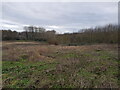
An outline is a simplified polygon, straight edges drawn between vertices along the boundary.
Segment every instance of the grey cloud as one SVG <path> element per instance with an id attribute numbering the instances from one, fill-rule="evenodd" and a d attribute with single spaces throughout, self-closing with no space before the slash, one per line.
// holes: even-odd
<path id="1" fill-rule="evenodd" d="M 21 24 L 22 25 L 17 24 L 16 26 L 18 26 L 22 28 L 25 24 L 30 25 L 35 25 L 42 26 L 48 29 L 54 29 L 58 31 L 58 32 L 62 32 L 67 31 L 71 32 L 81 29 L 81 28 L 92 27 L 99 25 L 103 25 L 111 23 L 117 23 L 118 15 L 117 8 L 117 3 L 111 2 L 97 3 L 93 2 L 89 3 L 75 2 L 64 2 L 60 3 L 54 2 L 30 2 L 32 3 L 26 2 L 20 2 L 22 3 L 14 2 L 10 3 L 4 2 L 2 5 L 2 11 L 3 19 L 10 21 L 16 22 Z M 49 26 L 55 26 L 60 28 L 51 27 Z M 6 24 L 10 25 L 10 23 L 4 23 L 2 24 Z M 14 24 L 13 22 L 12 24 Z"/>

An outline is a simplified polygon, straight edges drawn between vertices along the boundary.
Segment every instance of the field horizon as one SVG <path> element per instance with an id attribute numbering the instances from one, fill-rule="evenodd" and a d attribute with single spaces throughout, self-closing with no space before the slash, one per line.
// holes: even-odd
<path id="1" fill-rule="evenodd" d="M 39 0 L 20 0 L 4 0 L 0 2 L 1 6 L 2 17 L 0 19 L 1 23 L 0 32 L 0 51 L 1 56 L 0 69 L 2 71 L 0 74 L 1 80 L 0 85 L 2 82 L 2 89 L 30 89 L 51 88 L 60 89 L 64 88 L 73 89 L 77 88 L 80 89 L 92 89 L 96 88 L 105 89 L 120 89 L 120 67 L 119 48 L 120 48 L 119 44 L 119 40 L 120 32 L 119 34 L 120 26 L 119 20 L 120 8 L 120 3 L 116 2 L 119 0 L 111 1 L 113 2 L 108 2 L 108 0 L 103 0 L 99 1 L 95 0 L 90 1 L 86 0 L 83 3 L 83 0 L 61 0 L 63 1 L 57 0 L 40 0 L 40 2 L 35 2 Z M 8 1 L 13 1 L 9 3 Z"/>

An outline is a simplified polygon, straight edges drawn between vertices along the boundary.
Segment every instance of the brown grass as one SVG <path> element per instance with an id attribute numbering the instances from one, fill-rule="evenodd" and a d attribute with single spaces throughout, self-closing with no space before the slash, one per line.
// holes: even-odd
<path id="1" fill-rule="evenodd" d="M 23 80 L 25 82 L 20 86 L 17 84 L 14 85 L 17 87 L 21 87 L 26 83 L 26 79 L 30 82 L 27 86 L 24 86 L 28 88 L 33 87 L 39 88 L 44 87 L 44 88 L 57 87 L 57 88 L 61 87 L 66 88 L 66 87 L 81 88 L 114 88 L 118 87 L 117 78 L 118 77 L 117 73 L 118 63 L 117 64 L 118 58 L 117 44 L 106 44 L 94 45 L 74 46 L 70 46 L 50 45 L 44 45 L 40 43 L 36 42 L 3 42 L 3 61 L 20 61 L 25 60 L 25 62 L 19 62 L 24 66 L 18 67 L 20 65 L 19 64 L 14 66 L 12 66 L 15 62 L 11 64 L 11 63 L 4 62 L 5 64 L 10 65 L 13 67 L 11 68 L 8 66 L 4 66 L 4 70 L 2 70 L 9 73 L 6 74 L 9 75 L 10 80 L 12 76 L 9 72 L 11 72 L 14 76 L 15 74 L 14 72 L 16 72 L 20 69 L 18 76 L 16 75 L 17 79 Z M 10 84 L 5 82 L 7 81 L 11 83 L 15 82 L 20 83 L 14 79 L 10 81 L 4 76 L 4 87 L 15 87 Z M 35 62 L 39 63 L 45 62 L 43 61 L 47 61 L 41 65 L 35 63 Z M 30 68 L 28 68 L 26 64 L 28 63 L 28 64 Z M 24 78 L 20 79 L 22 77 L 26 77 L 25 81 Z M 23 71 L 27 69 L 27 72 Z M 9 71 L 9 67 L 10 69 L 11 71 Z M 17 66 L 18 68 L 17 67 L 17 71 L 16 68 Z M 39 70 L 42 69 L 41 71 Z"/>
<path id="2" fill-rule="evenodd" d="M 62 53 L 77 52 L 90 52 L 96 50 L 96 51 L 99 50 L 109 50 L 110 52 L 110 49 L 115 49 L 113 50 L 117 51 L 117 45 L 109 45 L 105 44 L 99 45 L 92 45 L 76 46 L 64 46 L 48 45 L 41 45 L 40 43 L 36 42 L 3 42 L 2 46 L 4 47 L 2 47 L 3 53 L 3 62 L 5 59 L 5 61 L 9 60 L 12 61 L 16 61 L 21 59 L 21 57 L 29 60 L 36 61 L 36 60 L 39 61 L 47 59 L 55 58 L 49 55 L 52 55 L 50 54 L 58 53 Z"/>

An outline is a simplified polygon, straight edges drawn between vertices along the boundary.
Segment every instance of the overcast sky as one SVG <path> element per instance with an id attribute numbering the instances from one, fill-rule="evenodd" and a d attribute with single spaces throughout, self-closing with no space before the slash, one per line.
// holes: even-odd
<path id="1" fill-rule="evenodd" d="M 118 20 L 118 3 L 116 2 L 100 2 L 102 3 L 96 2 L 74 2 L 8 2 L 3 2 L 2 5 L 2 20 L 1 18 L 2 23 L 2 27 L 0 27 L 0 29 L 10 29 L 19 31 L 23 31 L 23 27 L 27 25 L 32 25 L 44 27 L 47 30 L 55 30 L 59 33 L 74 32 L 75 32 L 83 28 L 86 28 L 98 26 L 102 26 L 110 23 L 113 24 L 117 24 Z"/>

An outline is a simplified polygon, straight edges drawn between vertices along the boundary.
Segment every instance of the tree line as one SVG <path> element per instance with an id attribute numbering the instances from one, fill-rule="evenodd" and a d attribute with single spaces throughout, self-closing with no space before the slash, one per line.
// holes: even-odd
<path id="1" fill-rule="evenodd" d="M 41 27 L 31 26 L 26 26 L 24 27 L 24 31 L 22 32 L 13 31 L 9 30 L 2 30 L 2 38 L 3 42 L 5 40 L 26 40 L 41 41 L 48 42 L 46 43 L 52 44 L 59 45 L 57 44 L 70 45 L 78 45 L 85 44 L 102 43 L 118 43 L 118 27 L 119 29 L 118 25 L 114 25 L 110 24 L 102 27 L 97 27 L 93 28 L 83 29 L 75 33 L 68 33 L 60 34 L 56 34 L 56 31 L 54 30 L 50 31 L 46 31 L 46 29 Z"/>

